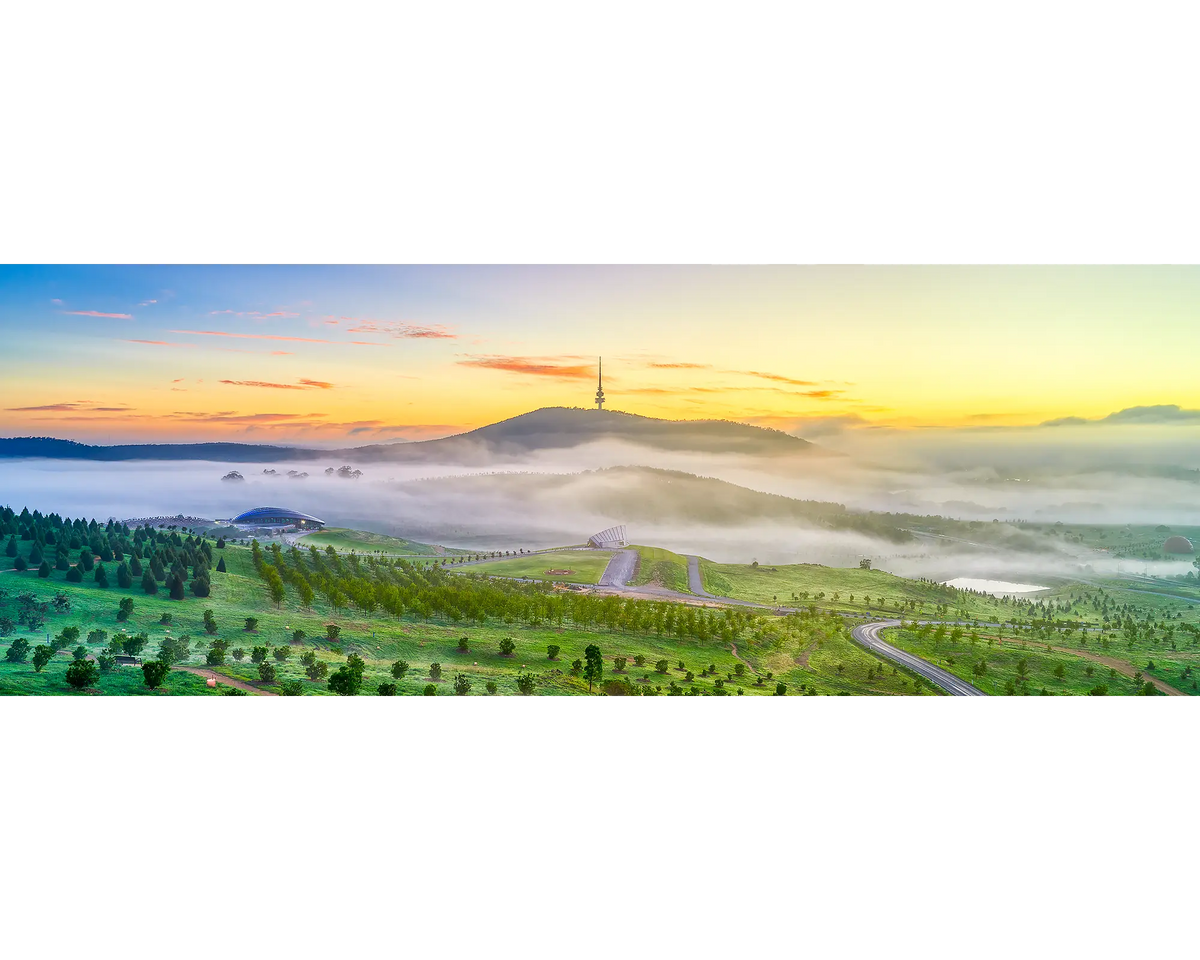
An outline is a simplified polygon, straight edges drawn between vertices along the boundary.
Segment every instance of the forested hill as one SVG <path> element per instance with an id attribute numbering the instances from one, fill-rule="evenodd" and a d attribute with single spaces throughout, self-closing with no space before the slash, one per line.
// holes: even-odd
<path id="1" fill-rule="evenodd" d="M 107 461 L 136 460 L 208 460 L 232 463 L 322 459 L 336 459 L 358 464 L 372 462 L 455 463 L 477 465 L 516 459 L 546 450 L 564 450 L 592 443 L 606 442 L 630 444 L 664 451 L 739 454 L 763 457 L 824 454 L 824 450 L 804 440 L 781 431 L 730 421 L 671 421 L 618 412 L 570 408 L 545 408 L 454 436 L 432 440 L 371 445 L 333 450 L 243 443 L 146 444 L 96 446 L 50 438 L 0 438 L 0 457 L 34 457 Z"/>
<path id="2" fill-rule="evenodd" d="M 106 461 L 147 460 L 206 460 L 226 462 L 269 462 L 296 459 L 310 459 L 328 454 L 326 452 L 292 447 L 224 442 L 181 444 L 134 444 L 99 446 L 52 438 L 23 437 L 19 438 L 0 438 L 0 457 L 31 457 L 61 459 Z"/>

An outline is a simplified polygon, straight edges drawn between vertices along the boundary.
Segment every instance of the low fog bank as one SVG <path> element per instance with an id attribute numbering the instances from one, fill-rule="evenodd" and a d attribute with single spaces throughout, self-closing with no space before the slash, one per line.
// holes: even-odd
<path id="1" fill-rule="evenodd" d="M 1040 537 L 1037 551 L 926 538 L 902 544 L 854 530 L 833 530 L 788 516 L 768 516 L 772 507 L 731 492 L 726 502 L 696 502 L 694 493 L 675 498 L 669 477 L 646 486 L 617 472 L 563 477 L 619 465 L 641 465 L 719 479 L 761 493 L 844 504 L 853 509 L 977 519 L 1200 525 L 1200 479 L 1184 461 L 1134 466 L 1099 462 L 1091 453 L 1074 463 L 1063 451 L 1039 461 L 1026 451 L 1021 470 L 996 465 L 1009 449 L 993 445 L 972 453 L 945 449 L 945 438 L 903 447 L 890 440 L 861 445 L 854 457 L 756 457 L 657 451 L 631 444 L 604 442 L 536 454 L 495 471 L 457 464 L 356 463 L 351 459 L 232 464 L 203 461 L 82 461 L 29 459 L 0 461 L 0 501 L 12 506 L 100 519 L 179 514 L 219 519 L 262 505 L 289 507 L 320 517 L 332 526 L 349 526 L 449 546 L 484 549 L 534 549 L 582 542 L 591 534 L 616 523 L 627 523 L 631 540 L 731 563 L 817 563 L 853 567 L 862 558 L 899 575 L 936 579 L 969 576 L 1042 582 L 1040 578 L 1116 575 L 1117 561 L 1075 545 Z M 1186 573 L 1189 562 L 1123 562 L 1123 570 L 1162 576 Z M 328 477 L 324 471 L 347 463 L 364 471 L 359 480 Z M 245 476 L 241 483 L 221 480 L 231 468 Z M 309 474 L 300 480 L 287 477 L 288 469 Z"/>

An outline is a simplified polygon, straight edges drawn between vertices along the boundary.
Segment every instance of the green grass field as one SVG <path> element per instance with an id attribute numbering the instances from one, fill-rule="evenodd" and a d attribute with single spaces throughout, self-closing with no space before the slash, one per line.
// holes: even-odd
<path id="1" fill-rule="evenodd" d="M 485 575 L 536 579 L 568 583 L 593 585 L 598 582 L 612 555 L 611 551 L 581 551 L 554 552 L 500 559 L 473 564 L 455 569 L 467 573 L 476 573 Z M 571 570 L 571 574 L 550 574 L 549 570 Z"/>
<path id="2" fill-rule="evenodd" d="M 69 584 L 57 570 L 48 580 L 8 567 L 0 570 L 0 587 L 8 592 L 0 611 L 13 612 L 13 597 L 27 591 L 46 601 L 60 590 L 72 599 L 68 614 L 50 613 L 40 635 L 18 628 L 0 642 L 0 650 L 23 635 L 34 645 L 69 625 L 80 627 L 81 641 L 91 654 L 99 653 L 118 629 L 150 635 L 143 659 L 151 659 L 168 633 L 189 636 L 191 653 L 185 662 L 201 667 L 210 638 L 201 622 L 205 608 L 214 609 L 218 637 L 228 642 L 229 656 L 215 672 L 276 691 L 281 680 L 301 680 L 305 694 L 329 695 L 326 682 L 307 680 L 299 659 L 309 649 L 333 671 L 352 652 L 366 661 L 362 694 L 374 694 L 380 682 L 391 681 L 390 665 L 401 658 L 410 664 L 408 675 L 397 684 L 399 694 L 419 695 L 430 681 L 431 664 L 440 663 L 443 676 L 434 684 L 439 695 L 452 695 L 455 677 L 460 673 L 471 682 L 471 695 L 484 695 L 487 682 L 495 682 L 497 695 L 517 694 L 517 674 L 532 674 L 537 695 L 588 694 L 587 684 L 571 667 L 590 643 L 599 646 L 605 659 L 605 679 L 598 691 L 612 695 L 638 689 L 715 691 L 719 683 L 727 694 L 770 695 L 781 680 L 792 693 L 915 693 L 912 683 L 852 645 L 840 618 L 826 617 L 772 632 L 769 639 L 743 638 L 735 652 L 728 642 L 611 629 L 521 625 L 490 622 L 483 626 L 394 618 L 353 608 L 335 613 L 320 596 L 309 610 L 301 610 L 290 589 L 282 605 L 273 605 L 245 547 L 232 545 L 214 554 L 225 559 L 229 571 L 212 575 L 212 596 L 173 601 L 162 592 L 150 597 L 138 589 L 102 589 L 93 583 Z M 0 694 L 75 694 L 63 677 L 70 657 L 60 654 L 38 675 L 30 664 L 0 664 Z M 118 668 L 102 675 L 94 690 L 101 694 L 144 694 L 140 669 Z M 248 655 L 254 646 L 288 649 L 287 660 L 276 664 L 276 683 L 263 686 Z M 191 693 L 211 695 L 202 678 L 175 671 L 166 680 L 163 695 Z M 575 570 L 583 569 L 577 552 L 516 559 L 544 571 L 569 559 Z M 116 621 L 118 601 L 125 595 L 135 599 L 134 613 L 124 625 Z M 583 556 L 594 565 L 588 576 L 598 577 L 607 557 L 590 553 Z M 325 640 L 327 623 L 342 628 L 338 643 Z M 682 558 L 663 550 L 660 561 L 679 566 Z M 513 655 L 500 655 L 501 640 L 514 642 Z M 106 638 L 87 643 L 88 633 L 104 630 Z M 255 631 L 244 629 L 247 616 L 259 619 Z M 547 658 L 550 644 L 562 648 L 556 660 Z M 301 643 L 290 642 L 295 629 L 307 634 Z M 621 673 L 614 672 L 617 657 L 629 661 Z M 162 613 L 171 613 L 170 625 L 160 624 Z M 459 650 L 459 639 L 467 636 L 467 651 Z M 231 655 L 239 649 L 245 652 L 240 662 Z M 482 566 L 463 568 L 466 576 Z"/>
<path id="3" fill-rule="evenodd" d="M 932 611 L 942 604 L 961 606 L 968 615 L 979 618 L 1003 613 L 1003 605 L 993 599 L 955 591 L 936 584 L 902 578 L 883 571 L 830 567 L 814 564 L 776 565 L 742 565 L 718 564 L 701 559 L 701 575 L 705 589 L 712 594 L 763 603 L 793 606 L 814 603 L 825 609 L 836 609 L 850 612 L 892 608 L 899 602 L 915 601 L 919 610 Z M 864 601 L 871 597 L 870 606 Z"/>
<path id="4" fill-rule="evenodd" d="M 690 593 L 686 557 L 677 554 L 665 549 L 640 545 L 631 547 L 639 553 L 639 566 L 632 583 L 637 586 L 654 584 L 683 593 Z"/>
<path id="5" fill-rule="evenodd" d="M 1136 695 L 1141 685 L 1107 665 L 1078 656 L 1053 650 L 1030 640 L 1007 638 L 999 642 L 994 632 L 967 632 L 956 641 L 948 634 L 940 640 L 931 632 L 923 637 L 912 629 L 882 631 L 885 640 L 941 667 L 992 695 L 1015 693 L 1021 695 L 1040 694 L 1043 689 L 1049 694 L 1083 694 L 1100 685 L 1106 685 L 1108 695 Z M 1062 666 L 1063 677 L 1056 676 L 1056 669 Z M 1023 661 L 1025 670 L 1023 679 L 1019 668 Z"/>
<path id="6" fill-rule="evenodd" d="M 277 668 L 280 679 L 300 679 L 306 694 L 328 694 L 328 685 L 306 679 L 298 658 L 307 649 L 334 669 L 353 651 L 367 661 L 363 693 L 374 693 L 397 659 L 409 661 L 410 673 L 398 684 L 400 693 L 418 694 L 429 681 L 431 663 L 443 666 L 437 692 L 450 695 L 456 673 L 472 681 L 471 694 L 483 694 L 486 682 L 496 682 L 498 694 L 515 694 L 517 674 L 532 673 L 538 695 L 586 694 L 588 685 L 570 667 L 593 642 L 604 652 L 608 682 L 617 656 L 631 661 L 610 692 L 621 692 L 623 683 L 713 691 L 719 678 L 729 693 L 770 694 L 779 680 L 792 692 L 905 694 L 933 692 L 849 642 L 847 623 L 828 613 L 844 609 L 868 617 L 893 611 L 877 609 L 878 598 L 918 600 L 927 616 L 945 599 L 940 587 L 880 573 L 804 565 L 770 568 L 702 563 L 706 586 L 712 593 L 818 609 L 806 618 L 765 616 L 732 648 L 727 641 L 598 628 L 531 626 L 495 620 L 466 626 L 435 618 L 425 622 L 408 615 L 400 619 L 351 607 L 335 612 L 322 595 L 302 610 L 290 586 L 283 604 L 273 604 L 245 546 L 232 545 L 213 554 L 225 559 L 228 571 L 212 574 L 212 596 L 173 601 L 163 592 L 148 597 L 138 587 L 101 589 L 92 581 L 68 584 L 59 570 L 42 580 L 33 571 L 17 572 L 8 558 L 0 558 L 0 615 L 15 615 L 15 596 L 27 591 L 46 601 L 61 591 L 72 599 L 69 614 L 49 612 L 46 625 L 37 635 L 19 627 L 0 640 L 0 652 L 21 635 L 35 645 L 68 625 L 80 627 L 83 646 L 96 655 L 118 629 L 150 635 L 143 659 L 152 659 L 167 634 L 190 637 L 190 665 L 201 665 L 210 640 L 201 620 L 206 607 L 214 610 L 220 636 L 231 652 L 218 672 L 258 684 L 258 670 L 248 657 L 253 646 L 288 648 L 289 656 Z M 898 642 L 976 683 L 971 667 L 986 654 L 989 666 L 980 685 L 1002 693 L 1024 655 L 1034 691 L 1079 693 L 1103 681 L 1111 694 L 1133 692 L 1133 679 L 1114 679 L 1080 655 L 1044 652 L 1045 643 L 1118 658 L 1152 675 L 1192 693 L 1191 665 L 1200 661 L 1200 641 L 1188 631 L 1200 615 L 1196 606 L 1165 596 L 1138 594 L 1112 583 L 1105 588 L 1078 584 L 1056 591 L 1059 617 L 1099 623 L 1103 612 L 1111 618 L 1106 632 L 1075 630 L 1064 622 L 1025 627 L 1014 649 L 1010 627 L 1003 644 L 988 650 L 984 631 L 979 644 L 941 642 L 935 650 L 914 634 Z M 573 569 L 572 581 L 594 583 L 607 563 L 608 553 L 562 551 L 462 567 L 463 576 L 484 573 L 546 577 L 546 569 Z M 29 664 L 0 664 L 0 694 L 73 694 L 63 677 L 69 658 L 60 654 L 38 675 Z M 666 550 L 641 546 L 641 580 L 686 587 L 686 558 Z M 144 693 L 139 669 L 119 668 L 102 676 L 95 689 L 102 694 Z M 200 678 L 174 672 L 165 683 L 165 694 L 210 694 Z M 1015 613 L 1010 606 L 964 594 L 978 616 Z M 116 621 L 118 601 L 125 595 L 135 599 L 134 615 L 123 626 Z M 325 640 L 327 623 L 342 628 L 338 643 Z M 516 645 L 512 656 L 501 656 L 499 644 L 507 637 Z M 85 639 L 92 630 L 104 630 L 105 637 L 89 643 Z M 1052 670 L 1061 660 L 1067 674 L 1060 682 Z M 547 659 L 551 643 L 563 648 L 555 661 Z M 245 630 L 245 617 L 259 618 L 255 631 Z M 791 604 L 791 594 L 808 593 L 806 602 Z M 290 642 L 296 629 L 307 634 L 301 643 Z M 653 667 L 660 659 L 669 662 L 665 674 Z M 239 648 L 246 654 L 239 663 L 231 654 Z M 462 636 L 468 637 L 466 652 L 457 649 Z M 18 545 L 28 558 L 30 543 Z"/>
<path id="7" fill-rule="evenodd" d="M 300 547 L 314 546 L 322 550 L 329 545 L 339 552 L 377 553 L 393 556 L 454 556 L 468 553 L 468 551 L 428 544 L 366 531 L 328 527 L 320 531 L 306 535 L 297 541 Z"/>

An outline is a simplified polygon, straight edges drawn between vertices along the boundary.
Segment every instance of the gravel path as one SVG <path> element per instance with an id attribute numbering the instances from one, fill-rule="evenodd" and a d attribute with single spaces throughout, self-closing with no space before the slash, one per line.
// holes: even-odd
<path id="1" fill-rule="evenodd" d="M 624 549 L 613 554 L 599 580 L 599 586 L 618 587 L 624 587 L 633 576 L 636 569 L 638 555 L 636 551 L 631 549 Z"/>

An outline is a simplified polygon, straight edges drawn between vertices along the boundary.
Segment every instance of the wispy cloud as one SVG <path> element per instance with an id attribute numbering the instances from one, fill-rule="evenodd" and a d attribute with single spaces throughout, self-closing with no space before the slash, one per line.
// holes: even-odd
<path id="1" fill-rule="evenodd" d="M 252 380 L 239 380 L 221 379 L 220 384 L 248 387 L 288 390 L 304 390 L 313 389 L 328 390 L 334 387 L 334 383 L 305 379 L 301 379 L 295 384 L 290 384 Z"/>
<path id="2" fill-rule="evenodd" d="M 122 342 L 180 348 L 189 348 L 195 346 L 192 344 L 188 344 L 155 340 L 137 339 L 125 339 Z"/>
<path id="3" fill-rule="evenodd" d="M 187 335 L 209 336 L 224 337 L 240 339 L 261 339 L 265 340 L 331 344 L 336 342 L 331 340 L 278 335 L 236 333 L 224 331 L 198 330 L 171 330 L 172 333 Z"/>
<path id="4" fill-rule="evenodd" d="M 270 318 L 295 318 L 299 316 L 298 313 L 283 311 L 275 311 L 266 313 L 257 311 L 235 311 L 230 309 L 210 311 L 210 315 L 230 315 L 263 319 Z"/>
<path id="5" fill-rule="evenodd" d="M 401 339 L 458 339 L 458 335 L 443 325 L 421 325 L 403 322 L 387 322 L 371 320 L 362 320 L 351 317 L 341 317 L 334 321 L 325 321 L 328 323 L 349 322 L 357 325 L 347 328 L 347 332 L 361 334 L 374 334 Z"/>
<path id="6" fill-rule="evenodd" d="M 745 371 L 733 370 L 728 372 L 746 376 L 754 377 L 771 381 L 785 383 L 796 386 L 817 386 L 819 382 L 805 380 L 801 380 L 781 375 L 757 371 Z"/>
<path id="7" fill-rule="evenodd" d="M 88 310 L 84 311 L 62 311 L 64 314 L 82 316 L 131 320 L 133 318 L 131 314 L 123 313 L 111 313 Z"/>
<path id="8" fill-rule="evenodd" d="M 128 410 L 128 406 L 98 406 L 92 401 L 75 401 L 33 406 L 6 408 L 6 412 L 122 412 Z"/>
<path id="9" fill-rule="evenodd" d="M 591 363 L 571 363 L 585 359 L 580 357 L 519 357 L 490 355 L 492 356 L 472 356 L 456 361 L 458 365 L 527 375 L 569 380 L 589 380 L 596 376 L 596 367 Z"/>
<path id="10" fill-rule="evenodd" d="M 681 362 L 651 362 L 645 365 L 655 369 L 683 369 L 687 370 L 702 369 L 712 369 L 713 364 Z"/>
<path id="11" fill-rule="evenodd" d="M 139 307 L 143 307 L 155 304 L 157 304 L 157 299 L 148 299 L 143 301 L 138 304 Z"/>

